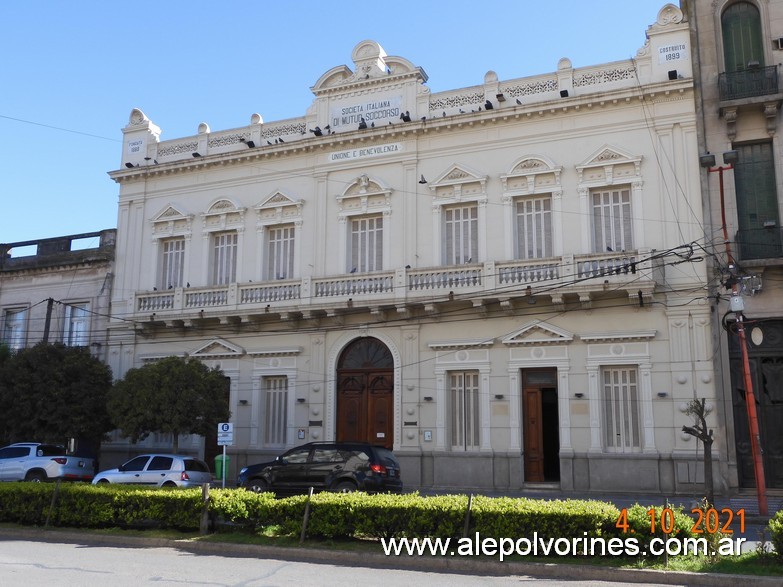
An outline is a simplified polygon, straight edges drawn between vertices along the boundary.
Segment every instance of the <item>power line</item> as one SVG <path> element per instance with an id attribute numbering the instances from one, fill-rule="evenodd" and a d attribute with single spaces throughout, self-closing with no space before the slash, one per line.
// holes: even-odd
<path id="1" fill-rule="evenodd" d="M 51 125 L 27 120 L 21 119 L 0 114 L 0 118 L 1 118 L 18 122 L 42 127 L 56 130 L 100 139 L 119 143 L 123 142 L 120 140 L 84 132 Z"/>

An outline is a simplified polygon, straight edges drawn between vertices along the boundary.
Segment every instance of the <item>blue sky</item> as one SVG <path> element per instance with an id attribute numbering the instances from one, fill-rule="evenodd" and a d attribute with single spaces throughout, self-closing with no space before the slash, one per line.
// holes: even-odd
<path id="1" fill-rule="evenodd" d="M 377 41 L 388 54 L 403 57 L 426 70 L 432 92 L 482 84 L 485 72 L 492 69 L 503 80 L 556 71 L 558 59 L 568 57 L 576 68 L 630 58 L 645 43 L 645 32 L 666 2 L 662 0 L 516 0 L 427 2 L 327 1 L 140 0 L 135 2 L 27 0 L 0 4 L 0 212 L 0 242 L 15 242 L 115 228 L 118 187 L 106 174 L 121 166 L 121 128 L 126 125 L 132 108 L 139 108 L 162 129 L 162 141 L 196 134 L 199 123 L 206 122 L 215 131 L 247 125 L 256 111 L 268 122 L 304 115 L 313 98 L 310 88 L 323 73 L 338 65 L 352 66 L 351 53 L 356 44 L 368 38 Z"/>

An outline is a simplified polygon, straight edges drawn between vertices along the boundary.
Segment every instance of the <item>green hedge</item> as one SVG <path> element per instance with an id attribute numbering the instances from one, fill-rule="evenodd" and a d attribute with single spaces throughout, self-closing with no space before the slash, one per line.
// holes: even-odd
<path id="1" fill-rule="evenodd" d="M 97 486 L 80 483 L 0 483 L 0 522 L 37 525 L 48 523 L 53 526 L 142 528 L 149 527 L 195 530 L 199 528 L 204 506 L 200 489 L 150 489 L 119 485 Z M 314 495 L 311 500 L 307 537 L 314 538 L 462 537 L 466 529 L 465 522 L 469 498 L 465 495 L 423 496 L 416 494 L 396 495 L 328 492 Z M 627 534 L 616 526 L 620 512 L 615 506 L 600 501 L 578 500 L 538 500 L 519 498 L 475 496 L 467 529 L 469 536 L 524 538 L 532 538 L 535 532 L 540 539 L 635 536 L 642 546 L 654 536 L 663 536 L 658 522 L 655 535 L 650 533 L 650 506 L 636 505 L 627 509 Z M 300 535 L 307 500 L 306 495 L 277 499 L 270 493 L 257 494 L 240 489 L 211 489 L 208 510 L 212 520 L 256 530 L 274 527 L 277 534 Z M 675 509 L 676 537 L 690 536 L 693 518 Z M 779 513 L 770 525 L 778 552 L 783 551 L 783 513 Z M 660 520 L 662 507 L 656 506 L 656 520 Z"/>
<path id="2" fill-rule="evenodd" d="M 771 540 L 772 542 L 778 557 L 783 559 L 783 510 L 776 513 L 769 522 L 769 528 L 771 535 Z"/>

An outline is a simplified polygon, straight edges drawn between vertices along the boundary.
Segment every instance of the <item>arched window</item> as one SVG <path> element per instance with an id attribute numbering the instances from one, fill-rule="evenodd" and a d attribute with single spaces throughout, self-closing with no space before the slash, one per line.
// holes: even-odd
<path id="1" fill-rule="evenodd" d="M 340 358 L 338 365 L 338 369 L 391 369 L 394 365 L 393 358 L 388 348 L 380 341 L 371 337 L 363 337 L 355 341 L 344 350 Z"/>
<path id="2" fill-rule="evenodd" d="M 762 38 L 760 13 L 756 6 L 748 2 L 737 2 L 728 7 L 723 13 L 721 23 L 723 38 L 725 69 L 728 72 L 740 71 L 749 68 L 765 66 Z"/>

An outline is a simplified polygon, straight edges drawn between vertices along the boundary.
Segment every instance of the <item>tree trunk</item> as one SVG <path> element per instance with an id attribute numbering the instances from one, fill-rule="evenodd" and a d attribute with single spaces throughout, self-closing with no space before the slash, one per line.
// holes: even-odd
<path id="1" fill-rule="evenodd" d="M 172 432 L 173 436 L 173 454 L 178 454 L 179 446 L 178 448 L 179 435 L 179 431 L 174 431 Z"/>
<path id="2" fill-rule="evenodd" d="M 710 506 L 714 506 L 714 493 L 711 450 L 713 442 L 711 434 L 708 439 L 703 439 L 704 453 L 704 464 L 705 488 L 706 498 Z"/>

